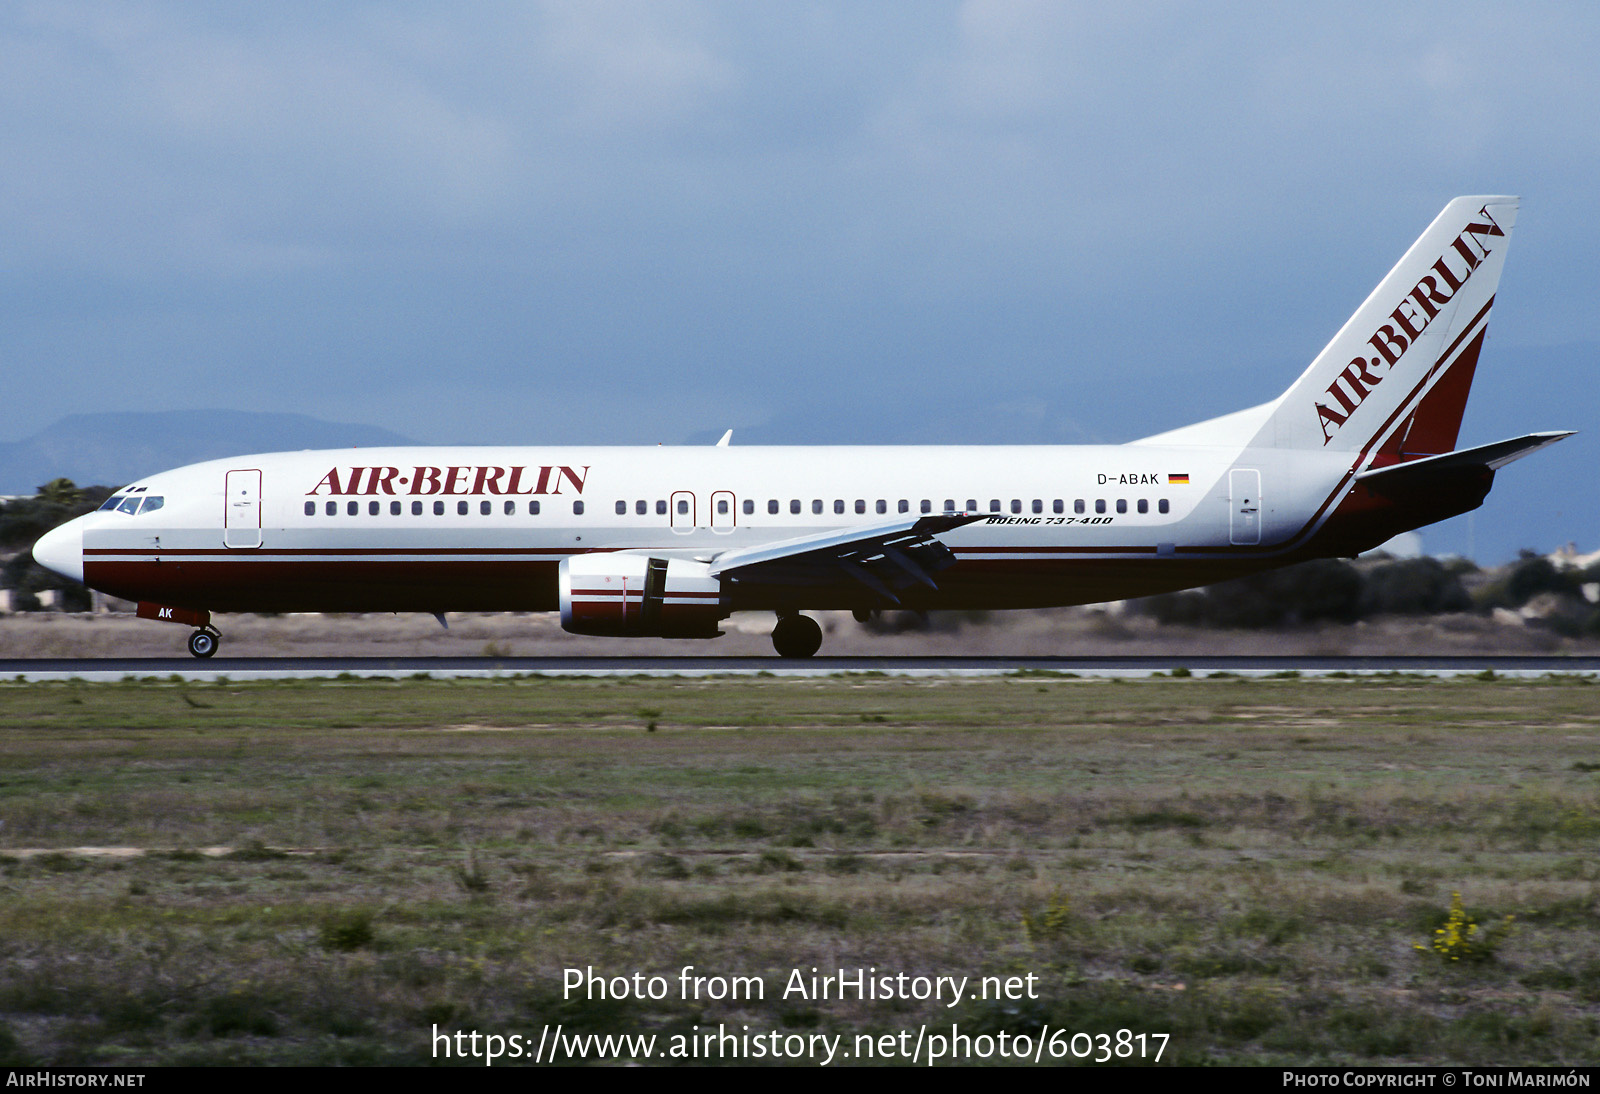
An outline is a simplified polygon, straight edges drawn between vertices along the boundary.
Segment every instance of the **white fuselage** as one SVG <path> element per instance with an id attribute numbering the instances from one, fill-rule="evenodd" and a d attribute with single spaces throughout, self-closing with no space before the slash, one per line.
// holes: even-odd
<path id="1" fill-rule="evenodd" d="M 1023 607 L 1105 600 L 1213 580 L 1220 563 L 1255 570 L 1305 544 L 1349 482 L 1349 456 L 1311 452 L 1132 445 L 1087 447 L 409 448 L 279 453 L 195 465 L 141 479 L 117 496 L 160 496 L 161 508 L 132 515 L 114 508 L 81 518 L 61 531 L 81 538 L 84 580 L 117 596 L 217 610 L 554 610 L 554 566 L 569 555 L 621 551 L 709 561 L 722 552 L 928 513 L 981 512 L 985 518 L 941 535 L 957 561 L 932 590 L 913 590 L 905 600 L 918 607 Z M 767 588 L 729 608 L 884 606 L 843 582 L 799 595 Z"/>

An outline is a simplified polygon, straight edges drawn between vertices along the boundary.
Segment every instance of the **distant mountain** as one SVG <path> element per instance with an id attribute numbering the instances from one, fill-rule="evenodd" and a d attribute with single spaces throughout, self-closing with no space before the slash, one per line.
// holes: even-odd
<path id="1" fill-rule="evenodd" d="M 32 495 L 41 484 L 64 476 L 79 485 L 123 485 L 145 475 L 196 462 L 261 452 L 330 448 L 371 447 L 417 443 L 391 431 L 368 425 L 330 423 L 304 415 L 220 410 L 156 412 L 119 412 L 69 415 L 26 440 L 0 444 L 0 495 Z"/>

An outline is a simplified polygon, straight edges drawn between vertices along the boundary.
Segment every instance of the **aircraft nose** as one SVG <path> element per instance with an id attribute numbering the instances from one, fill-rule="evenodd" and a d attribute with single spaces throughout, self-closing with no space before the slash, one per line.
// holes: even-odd
<path id="1" fill-rule="evenodd" d="M 39 564 L 56 573 L 77 581 L 83 581 L 83 531 L 80 520 L 75 519 L 48 532 L 37 541 L 33 548 L 33 556 Z"/>

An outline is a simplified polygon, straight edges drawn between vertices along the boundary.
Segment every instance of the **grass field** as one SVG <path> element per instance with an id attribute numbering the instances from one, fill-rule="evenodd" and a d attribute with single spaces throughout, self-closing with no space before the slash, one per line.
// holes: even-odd
<path id="1" fill-rule="evenodd" d="M 1593 1063 L 1600 1041 L 1600 688 L 1583 681 L 1172 678 L 1129 682 L 1023 675 L 1000 679 L 907 681 L 865 675 L 826 679 L 405 681 L 0 686 L 0 1063 L 404 1063 L 432 1061 L 433 1029 L 538 1037 L 547 1023 L 571 1033 L 686 1034 L 712 1027 L 825 1036 L 959 1028 L 969 1034 L 1170 1034 L 1162 1063 Z M 793 972 L 1034 978 L 1036 998 L 964 1001 L 783 998 Z M 570 967 L 612 976 L 660 975 L 671 988 L 662 999 L 597 999 L 562 991 Z M 700 975 L 755 978 L 761 999 L 683 999 L 678 970 L 688 964 Z M 1455 892 L 1477 932 L 1443 936 Z"/>

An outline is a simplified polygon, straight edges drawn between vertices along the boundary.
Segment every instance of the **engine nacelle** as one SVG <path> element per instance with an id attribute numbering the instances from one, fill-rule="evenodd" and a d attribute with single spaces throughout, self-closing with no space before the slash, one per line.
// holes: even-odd
<path id="1" fill-rule="evenodd" d="M 562 627 L 570 632 L 589 635 L 707 638 L 719 636 L 718 624 L 728 613 L 723 607 L 721 579 L 709 573 L 709 565 L 690 560 L 652 558 L 640 554 L 597 553 L 567 557 L 559 565 L 559 590 Z"/>

